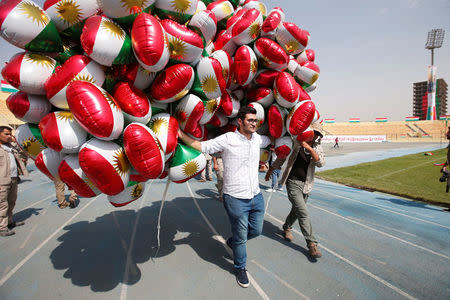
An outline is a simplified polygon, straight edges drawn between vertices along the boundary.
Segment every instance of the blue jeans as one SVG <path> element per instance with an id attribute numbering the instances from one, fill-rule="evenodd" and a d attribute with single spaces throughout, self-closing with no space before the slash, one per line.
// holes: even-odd
<path id="1" fill-rule="evenodd" d="M 232 236 L 232 244 L 234 259 L 234 267 L 238 269 L 245 268 L 247 255 L 246 252 L 246 244 L 247 240 L 257 237 L 261 234 L 264 220 L 264 199 L 261 193 L 260 193 L 250 199 L 244 199 L 236 198 L 227 194 L 223 194 L 224 202 L 224 206 L 228 215 L 231 224 Z"/>
<path id="2" fill-rule="evenodd" d="M 276 188 L 280 188 L 282 186 L 278 185 L 277 186 L 278 179 L 280 175 L 280 171 L 281 171 L 280 169 L 276 169 L 272 171 L 272 177 L 271 175 L 272 179 L 272 189 Z"/>

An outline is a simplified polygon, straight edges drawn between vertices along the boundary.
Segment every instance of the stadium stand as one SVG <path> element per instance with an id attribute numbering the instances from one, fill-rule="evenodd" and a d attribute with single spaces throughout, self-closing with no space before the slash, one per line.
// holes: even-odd
<path id="1" fill-rule="evenodd" d="M 445 120 L 438 120 L 436 121 L 396 121 L 379 123 L 373 122 L 347 123 L 324 123 L 323 125 L 327 134 L 332 135 L 386 135 L 387 141 L 415 141 L 419 142 L 432 141 L 437 141 L 446 140 L 445 134 L 447 126 L 449 126 L 450 126 L 450 122 L 447 124 Z"/>
<path id="2" fill-rule="evenodd" d="M 9 126 L 13 128 L 18 128 L 16 127 L 24 123 L 15 117 L 8 109 L 6 105 L 6 100 L 10 93 L 0 92 L 0 125 L 4 125 Z"/>

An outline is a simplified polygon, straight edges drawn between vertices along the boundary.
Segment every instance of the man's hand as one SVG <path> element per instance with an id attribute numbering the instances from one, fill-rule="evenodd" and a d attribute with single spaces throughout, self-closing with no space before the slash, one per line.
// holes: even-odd
<path id="1" fill-rule="evenodd" d="M 300 146 L 308 150 L 311 150 L 312 148 L 309 143 L 305 141 L 301 141 L 300 144 Z"/>
<path id="2" fill-rule="evenodd" d="M 273 170 L 271 167 L 269 167 L 266 173 L 265 177 L 265 181 L 268 181 L 271 177 Z"/>

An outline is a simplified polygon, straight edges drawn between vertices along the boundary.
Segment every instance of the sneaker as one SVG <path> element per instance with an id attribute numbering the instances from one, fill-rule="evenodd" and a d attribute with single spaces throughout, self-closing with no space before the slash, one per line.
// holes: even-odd
<path id="1" fill-rule="evenodd" d="M 236 278 L 238 283 L 241 287 L 246 288 L 249 286 L 249 282 L 246 269 L 244 268 L 240 269 L 236 269 Z"/>
<path id="2" fill-rule="evenodd" d="M 278 192 L 279 191 L 283 191 L 283 189 L 280 185 L 280 187 L 277 187 Z"/>
<path id="3" fill-rule="evenodd" d="M 8 224 L 8 229 L 11 229 L 17 226 L 21 226 L 25 224 L 25 222 L 21 221 L 16 221 L 18 222 L 13 222 L 10 224 Z"/>
<path id="4" fill-rule="evenodd" d="M 266 190 L 268 191 L 266 192 L 271 192 L 276 191 L 274 189 L 270 188 Z"/>
<path id="5" fill-rule="evenodd" d="M 286 238 L 284 239 L 290 242 L 293 240 L 292 229 L 290 228 L 286 228 L 288 229 L 284 229 L 283 233 L 283 237 Z"/>
<path id="6" fill-rule="evenodd" d="M 6 230 L 1 230 L 0 232 L 0 236 L 6 236 L 4 237 L 14 235 L 15 233 L 14 231 L 9 229 L 4 229 Z"/>
<path id="7" fill-rule="evenodd" d="M 317 243 L 310 243 L 308 247 L 309 249 L 309 253 L 311 257 L 316 258 L 320 258 L 322 255 L 319 249 L 318 248 Z"/>
<path id="8" fill-rule="evenodd" d="M 206 182 L 206 179 L 200 179 L 197 181 L 202 182 Z"/>
<path id="9" fill-rule="evenodd" d="M 214 179 L 212 178 L 207 178 L 208 181 L 212 181 Z"/>

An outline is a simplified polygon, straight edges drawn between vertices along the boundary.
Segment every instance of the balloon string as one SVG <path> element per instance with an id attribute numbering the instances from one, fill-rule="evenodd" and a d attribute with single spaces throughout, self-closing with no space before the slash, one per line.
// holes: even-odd
<path id="1" fill-rule="evenodd" d="M 170 184 L 170 180 L 168 178 L 167 181 L 164 192 L 163 193 L 161 204 L 159 212 L 157 227 L 157 244 L 158 244 L 156 252 L 154 256 L 155 259 L 160 249 L 160 228 L 161 228 L 160 224 L 162 212 L 164 204 L 167 194 L 168 188 Z"/>
<path id="2" fill-rule="evenodd" d="M 267 209 L 269 205 L 271 198 L 272 198 L 273 190 L 272 190 L 269 195 L 269 197 L 267 201 L 267 203 L 265 209 L 265 214 L 267 214 Z"/>

